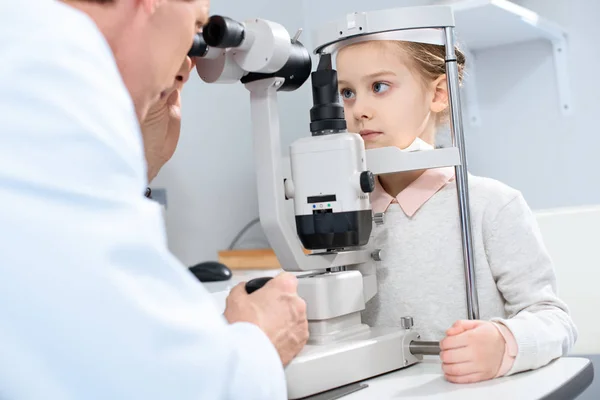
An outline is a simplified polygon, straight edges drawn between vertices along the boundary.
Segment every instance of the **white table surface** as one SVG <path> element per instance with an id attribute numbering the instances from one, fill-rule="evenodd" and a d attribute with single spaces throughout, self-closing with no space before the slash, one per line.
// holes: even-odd
<path id="1" fill-rule="evenodd" d="M 541 399 L 555 391 L 583 370 L 591 362 L 583 358 L 561 358 L 540 369 L 507 377 L 474 384 L 453 384 L 445 380 L 441 372 L 440 361 L 433 359 L 429 359 L 402 370 L 364 381 L 369 387 L 343 397 L 342 400 L 404 399 L 421 400 L 425 398 L 435 400 L 468 400 L 472 399 L 497 400 L 530 400 Z"/>
<path id="2" fill-rule="evenodd" d="M 589 365 L 590 361 L 584 358 L 561 358 L 540 369 L 494 380 L 472 384 L 452 384 L 445 380 L 442 373 L 439 360 L 435 357 L 430 357 L 421 362 L 407 368 L 364 381 L 370 387 L 342 397 L 343 400 L 407 399 L 420 400 L 424 399 L 441 400 L 468 400 L 472 399 L 497 400 L 531 400 L 542 399 L 555 391 L 582 371 Z M 248 271 L 234 271 L 232 279 L 221 282 L 206 283 L 205 287 L 211 292 L 219 308 L 224 311 L 225 305 L 225 300 L 231 288 L 240 282 L 249 280 L 257 277 L 274 276 L 282 270 L 250 270 Z"/>

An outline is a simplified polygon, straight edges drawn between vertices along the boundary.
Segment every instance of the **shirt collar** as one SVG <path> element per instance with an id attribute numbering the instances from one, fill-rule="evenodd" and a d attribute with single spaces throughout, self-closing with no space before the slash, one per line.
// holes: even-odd
<path id="1" fill-rule="evenodd" d="M 454 167 L 447 167 L 443 168 L 428 169 L 402 191 L 394 198 L 385 191 L 381 185 L 378 178 L 376 180 L 375 190 L 371 193 L 370 199 L 373 212 L 378 213 L 382 213 L 386 211 L 391 203 L 397 202 L 407 216 L 411 217 L 436 193 L 454 179 Z"/>

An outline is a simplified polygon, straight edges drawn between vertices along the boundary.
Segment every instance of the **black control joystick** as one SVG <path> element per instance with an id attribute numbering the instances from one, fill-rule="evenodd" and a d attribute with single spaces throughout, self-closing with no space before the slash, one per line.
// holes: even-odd
<path id="1" fill-rule="evenodd" d="M 252 279 L 246 283 L 245 287 L 247 294 L 251 294 L 255 291 L 263 287 L 266 283 L 272 279 L 272 277 L 262 277 L 258 278 Z"/>

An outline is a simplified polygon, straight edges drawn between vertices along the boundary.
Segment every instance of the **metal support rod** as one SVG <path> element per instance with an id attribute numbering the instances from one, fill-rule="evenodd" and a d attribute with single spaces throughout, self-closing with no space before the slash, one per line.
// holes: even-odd
<path id="1" fill-rule="evenodd" d="M 431 341 L 412 341 L 409 345 L 409 351 L 414 355 L 439 355 L 441 351 L 440 348 L 439 342 Z"/>
<path id="2" fill-rule="evenodd" d="M 468 174 L 460 99 L 460 89 L 458 69 L 455 51 L 454 27 L 445 27 L 446 43 L 446 68 L 450 107 L 451 122 L 450 126 L 453 146 L 458 147 L 460 158 L 460 165 L 455 166 L 459 212 L 461 227 L 463 254 L 466 289 L 466 296 L 468 319 L 479 319 L 479 307 L 476 283 L 471 228 L 468 188 Z"/>

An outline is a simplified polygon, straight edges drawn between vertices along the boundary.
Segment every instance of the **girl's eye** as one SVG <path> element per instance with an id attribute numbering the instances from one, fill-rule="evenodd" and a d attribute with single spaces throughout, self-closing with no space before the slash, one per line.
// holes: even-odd
<path id="1" fill-rule="evenodd" d="M 354 93 L 349 89 L 342 89 L 340 92 L 340 93 L 344 100 L 352 99 L 354 95 Z"/>
<path id="2" fill-rule="evenodd" d="M 376 93 L 382 93 L 386 91 L 390 88 L 390 85 L 387 84 L 382 82 L 377 82 L 373 84 L 373 91 Z"/>

